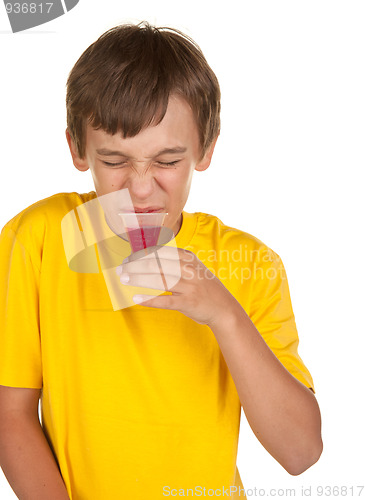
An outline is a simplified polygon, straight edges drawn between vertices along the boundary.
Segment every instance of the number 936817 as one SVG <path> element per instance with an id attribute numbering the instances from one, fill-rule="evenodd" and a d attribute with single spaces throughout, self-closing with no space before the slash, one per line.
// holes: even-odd
<path id="1" fill-rule="evenodd" d="M 5 3 L 6 11 L 9 14 L 41 14 L 46 13 L 44 14 L 49 14 L 53 6 L 53 3 L 42 3 L 44 2 L 36 3 L 24 3 L 26 2 L 21 3 L 16 2 L 16 3 Z"/>

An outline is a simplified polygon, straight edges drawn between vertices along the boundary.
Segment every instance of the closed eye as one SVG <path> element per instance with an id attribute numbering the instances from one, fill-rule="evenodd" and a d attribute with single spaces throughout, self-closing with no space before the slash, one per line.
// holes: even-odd
<path id="1" fill-rule="evenodd" d="M 103 160 L 102 162 L 105 166 L 110 167 L 114 167 L 114 168 L 118 167 L 122 167 L 128 164 L 127 163 L 126 161 L 118 162 L 108 162 Z M 182 160 L 174 160 L 176 161 L 167 162 L 163 162 L 159 161 L 155 162 L 161 167 L 165 168 L 174 167 L 177 163 L 181 161 Z"/>
<path id="2" fill-rule="evenodd" d="M 116 163 L 103 161 L 102 163 L 107 166 L 110 167 L 115 167 L 122 166 L 126 164 L 125 162 L 120 162 Z"/>
<path id="3" fill-rule="evenodd" d="M 159 165 L 163 167 L 172 167 L 176 165 L 180 160 L 174 160 L 176 161 L 166 162 L 157 162 L 158 164 Z"/>

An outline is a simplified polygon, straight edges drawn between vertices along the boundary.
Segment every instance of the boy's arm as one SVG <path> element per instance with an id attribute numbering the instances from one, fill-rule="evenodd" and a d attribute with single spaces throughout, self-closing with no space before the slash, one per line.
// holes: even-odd
<path id="1" fill-rule="evenodd" d="M 38 404 L 41 390 L 0 386 L 0 464 L 3 471 L 15 493 L 20 500 L 68 500 L 69 497 L 54 457 L 41 427 L 38 416 Z"/>
<path id="2" fill-rule="evenodd" d="M 271 351 L 242 307 L 238 304 L 210 325 L 216 338 L 236 386 L 245 415 L 255 435 L 268 452 L 292 475 L 301 474 L 318 460 L 322 452 L 321 419 L 319 407 L 313 392 L 292 376 Z"/>

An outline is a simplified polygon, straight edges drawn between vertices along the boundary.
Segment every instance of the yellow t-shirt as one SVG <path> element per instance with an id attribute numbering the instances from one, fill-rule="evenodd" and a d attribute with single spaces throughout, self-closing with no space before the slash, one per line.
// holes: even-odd
<path id="1" fill-rule="evenodd" d="M 198 324 L 176 311 L 153 309 L 138 305 L 114 311 L 102 272 L 75 272 L 68 267 L 61 232 L 61 221 L 70 210 L 96 197 L 95 192 L 86 194 L 61 193 L 34 204 L 8 222 L 1 233 L 0 246 L 0 384 L 15 387 L 42 388 L 42 425 L 54 451 L 70 497 L 74 500 L 160 499 L 193 491 L 197 497 L 199 492 L 218 489 L 221 497 L 230 486 L 231 498 L 245 498 L 238 488 L 242 486 L 236 463 L 241 408 L 236 389 L 213 333 L 207 326 Z M 189 214 L 184 212 L 182 228 L 176 238 L 177 246 L 191 250 L 214 272 L 243 306 L 270 347 L 287 369 L 306 386 L 313 387 L 311 376 L 297 353 L 298 339 L 285 272 L 279 257 L 259 240 L 248 234 L 228 227 L 215 217 L 203 213 Z"/>

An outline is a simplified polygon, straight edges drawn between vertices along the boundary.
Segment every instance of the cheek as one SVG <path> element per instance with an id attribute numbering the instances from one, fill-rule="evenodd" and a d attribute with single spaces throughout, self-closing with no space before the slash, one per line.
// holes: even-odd
<path id="1" fill-rule="evenodd" d="M 170 196 L 173 201 L 180 203 L 185 203 L 189 193 L 192 179 L 192 175 L 193 171 L 187 171 L 185 170 L 180 172 L 176 171 L 173 172 L 168 176 L 164 179 L 163 188 Z"/>
<path id="2" fill-rule="evenodd" d="M 103 191 L 107 192 L 111 190 L 117 190 L 123 188 L 123 178 L 119 171 L 114 171 L 102 170 L 100 169 L 93 172 L 94 183 L 98 185 Z"/>
<path id="3" fill-rule="evenodd" d="M 180 177 L 178 181 L 178 185 L 180 188 L 182 193 L 187 193 L 189 192 L 193 176 L 194 169 L 191 168 L 191 169 L 184 171 L 182 175 Z"/>

